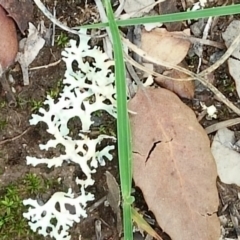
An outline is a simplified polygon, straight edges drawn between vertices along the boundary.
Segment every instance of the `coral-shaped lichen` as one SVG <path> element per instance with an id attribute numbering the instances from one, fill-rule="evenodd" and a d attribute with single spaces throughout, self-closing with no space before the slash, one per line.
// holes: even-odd
<path id="1" fill-rule="evenodd" d="M 32 230 L 37 231 L 44 236 L 49 235 L 58 239 L 70 239 L 66 231 L 73 225 L 73 222 L 79 222 L 80 217 L 86 217 L 85 207 L 87 202 L 94 199 L 93 195 L 89 194 L 85 194 L 85 188 L 90 185 L 95 184 L 91 174 L 95 172 L 98 165 L 105 165 L 105 159 L 112 160 L 112 156 L 109 152 L 114 149 L 114 145 L 105 146 L 102 150 L 97 150 L 97 146 L 105 139 L 114 139 L 113 137 L 105 135 L 101 135 L 94 139 L 89 138 L 88 133 L 92 124 L 92 114 L 97 111 L 102 110 L 107 112 L 114 117 L 116 117 L 116 106 L 114 80 L 114 75 L 110 69 L 113 63 L 112 61 L 108 60 L 107 55 L 97 47 L 92 48 L 87 44 L 91 37 L 81 36 L 79 45 L 76 40 L 71 40 L 69 46 L 63 51 L 62 55 L 66 65 L 66 70 L 63 82 L 64 86 L 62 91 L 57 100 L 48 96 L 44 103 L 45 107 L 39 109 L 39 114 L 33 114 L 29 124 L 34 125 L 40 122 L 45 122 L 47 125 L 47 132 L 52 135 L 52 139 L 45 144 L 39 144 L 40 150 L 47 150 L 54 148 L 58 145 L 62 145 L 65 149 L 65 153 L 50 159 L 47 158 L 27 157 L 27 163 L 35 166 L 41 164 L 46 164 L 49 168 L 53 166 L 58 168 L 65 161 L 79 165 L 86 177 L 85 180 L 76 178 L 76 183 L 81 186 L 81 195 L 75 198 L 71 192 L 66 193 L 60 192 L 56 193 L 43 205 L 38 204 L 36 200 L 29 199 L 24 201 L 24 205 L 30 205 L 30 207 L 24 215 L 28 220 Z M 78 136 L 74 140 L 69 134 L 70 130 L 68 127 L 69 120 L 76 117 L 80 119 L 82 128 L 78 130 Z M 76 213 L 72 214 L 64 207 L 66 203 L 75 206 Z M 56 203 L 59 203 L 60 209 L 55 209 Z M 51 223 L 52 219 L 57 221 L 56 225 Z M 86 60 L 91 59 L 91 64 Z"/>
<path id="2" fill-rule="evenodd" d="M 74 222 L 80 222 L 80 217 L 86 217 L 87 215 L 85 209 L 87 202 L 93 200 L 94 198 L 92 194 L 86 194 L 82 186 L 82 191 L 81 195 L 75 198 L 70 188 L 67 193 L 61 192 L 55 192 L 45 205 L 39 205 L 38 200 L 28 199 L 23 201 L 24 205 L 28 205 L 32 206 L 28 210 L 28 212 L 23 214 L 24 217 L 29 220 L 29 224 L 31 228 L 34 232 L 38 231 L 38 233 L 44 236 L 50 235 L 50 237 L 54 237 L 55 239 L 59 239 L 69 240 L 70 237 L 68 232 L 69 228 L 73 226 Z M 70 212 L 67 208 L 67 204 L 74 207 L 74 212 Z M 54 218 L 56 221 L 55 223 L 51 223 Z M 58 206 L 58 209 L 55 207 Z"/>

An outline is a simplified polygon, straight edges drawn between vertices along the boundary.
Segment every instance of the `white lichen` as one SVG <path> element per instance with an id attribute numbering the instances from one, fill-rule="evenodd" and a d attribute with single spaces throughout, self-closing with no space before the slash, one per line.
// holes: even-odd
<path id="1" fill-rule="evenodd" d="M 116 107 L 114 79 L 114 75 L 109 68 L 114 64 L 98 47 L 91 48 L 88 44 L 90 37 L 82 36 L 78 45 L 76 40 L 70 40 L 69 47 L 64 50 L 62 54 L 64 60 L 66 64 L 66 70 L 63 82 L 64 86 L 62 92 L 57 100 L 48 96 L 44 103 L 45 107 L 39 109 L 39 114 L 33 114 L 29 124 L 35 125 L 41 122 L 45 122 L 47 126 L 47 132 L 51 134 L 52 138 L 45 144 L 39 144 L 40 149 L 46 151 L 59 145 L 64 147 L 65 153 L 50 159 L 46 158 L 40 158 L 28 156 L 26 164 L 36 166 L 40 164 L 45 164 L 49 167 L 60 167 L 64 161 L 79 165 L 85 175 L 85 179 L 76 179 L 76 183 L 80 185 L 81 189 L 81 194 L 75 198 L 70 188 L 69 193 L 59 192 L 55 193 L 44 205 L 39 204 L 37 200 L 30 199 L 24 200 L 24 205 L 30 206 L 27 213 L 24 213 L 24 217 L 28 219 L 31 229 L 45 236 L 48 235 L 57 239 L 70 239 L 68 229 L 72 226 L 74 222 L 79 222 L 81 217 L 87 217 L 85 208 L 88 201 L 93 201 L 94 195 L 85 193 L 85 187 L 95 184 L 91 174 L 96 173 L 96 168 L 100 165 L 105 165 L 105 159 L 112 160 L 112 156 L 110 151 L 114 149 L 114 145 L 108 145 L 99 150 L 97 148 L 105 138 L 115 140 L 115 138 L 107 135 L 100 135 L 96 138 L 90 140 L 88 133 L 93 123 L 92 114 L 97 111 L 102 110 L 107 112 L 114 117 L 116 117 Z M 68 124 L 69 120 L 77 117 L 81 122 L 81 129 L 78 129 L 78 136 L 74 139 L 69 135 L 70 131 Z M 75 210 L 74 214 L 69 212 L 66 208 L 66 204 L 74 206 Z M 89 63 L 86 58 L 93 60 Z M 51 223 L 55 218 L 56 224 Z M 57 202 L 60 207 L 56 209 Z M 87 31 L 80 31 L 85 34 Z"/>
<path id="2" fill-rule="evenodd" d="M 38 201 L 33 199 L 28 199 L 23 201 L 23 204 L 31 206 L 28 210 L 28 212 L 23 214 L 24 217 L 29 220 L 29 226 L 34 232 L 38 231 L 38 233 L 44 236 L 49 236 L 58 239 L 70 240 L 71 238 L 68 232 L 69 228 L 72 227 L 75 222 L 80 222 L 80 218 L 87 216 L 85 208 L 87 204 L 87 202 L 93 200 L 94 196 L 91 194 L 86 194 L 84 189 L 82 186 L 82 191 L 80 196 L 74 198 L 74 194 L 70 188 L 67 193 L 61 192 L 57 192 L 53 194 L 46 204 L 40 205 Z M 70 212 L 67 206 L 72 206 L 75 212 Z M 56 223 L 52 223 L 54 218 Z"/>

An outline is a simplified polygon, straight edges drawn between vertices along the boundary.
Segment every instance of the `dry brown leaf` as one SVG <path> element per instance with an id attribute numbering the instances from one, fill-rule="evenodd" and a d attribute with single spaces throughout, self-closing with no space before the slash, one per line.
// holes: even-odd
<path id="1" fill-rule="evenodd" d="M 136 185 L 140 187 L 150 210 L 154 213 L 157 220 L 162 229 L 171 236 L 172 240 L 218 240 L 220 235 L 220 227 L 218 219 L 215 213 L 218 207 L 218 194 L 216 186 L 217 171 L 213 157 L 211 153 L 209 140 L 207 135 L 196 119 L 194 112 L 184 104 L 180 100 L 175 94 L 165 89 L 148 89 L 143 91 L 141 88 L 134 98 L 129 102 L 129 110 L 137 113 L 130 116 L 131 123 L 133 144 L 133 175 Z"/>
<path id="2" fill-rule="evenodd" d="M 14 62 L 18 50 L 18 46 L 17 35 L 14 21 L 9 17 L 7 15 L 3 8 L 0 5 L 0 27 L 1 31 L 0 38 L 0 77 L 4 71 Z"/>
<path id="3" fill-rule="evenodd" d="M 176 65 L 180 63 L 185 57 L 188 51 L 190 46 L 190 42 L 186 39 L 174 38 L 174 34 L 181 35 L 185 36 L 190 34 L 189 29 L 187 29 L 182 32 L 168 32 L 166 29 L 162 28 L 157 28 L 149 32 L 144 31 L 146 30 L 142 30 L 142 44 L 141 48 L 149 55 L 153 57 L 158 60 L 165 61 Z"/>
<path id="4" fill-rule="evenodd" d="M 155 82 L 161 86 L 175 93 L 179 96 L 183 98 L 192 99 L 194 96 L 194 89 L 195 89 L 193 81 L 178 81 L 170 80 L 163 77 L 166 76 L 174 78 L 183 79 L 185 79 L 189 77 L 189 76 L 182 72 L 177 71 L 174 69 L 169 70 L 171 71 L 166 71 L 162 74 L 165 75 L 161 77 L 159 77 L 159 76 L 155 78 Z"/>
<path id="5" fill-rule="evenodd" d="M 22 1 L 18 0 L 0 0 L 0 5 L 7 11 L 9 16 L 13 18 L 17 24 L 21 32 L 24 34 L 25 31 L 28 27 L 28 21 L 29 23 L 32 19 L 33 13 L 33 4 L 32 0 L 26 0 Z"/>

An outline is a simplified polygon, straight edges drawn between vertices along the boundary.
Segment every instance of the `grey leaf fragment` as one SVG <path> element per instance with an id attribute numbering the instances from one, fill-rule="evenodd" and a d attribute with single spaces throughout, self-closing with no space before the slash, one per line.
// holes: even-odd
<path id="1" fill-rule="evenodd" d="M 120 209 L 120 190 L 117 182 L 113 175 L 110 172 L 106 171 L 106 178 L 109 191 L 107 195 L 107 199 L 114 213 L 116 214 L 117 218 L 117 229 L 119 234 L 121 234 L 122 230 L 121 212 Z"/>
<path id="2" fill-rule="evenodd" d="M 23 81 L 24 85 L 29 85 L 29 81 L 28 66 L 31 64 L 38 54 L 40 50 L 44 45 L 45 44 L 45 40 L 41 37 L 37 29 L 33 24 L 29 23 L 28 36 L 27 38 L 22 39 L 19 43 L 19 47 L 20 51 L 17 55 L 16 59 L 19 63 L 21 67 L 23 75 Z"/>

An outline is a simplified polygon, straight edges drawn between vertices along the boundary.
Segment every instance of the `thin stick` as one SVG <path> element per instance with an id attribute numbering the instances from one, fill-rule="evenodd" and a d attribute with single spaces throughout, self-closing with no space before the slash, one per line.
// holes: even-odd
<path id="1" fill-rule="evenodd" d="M 198 43 L 203 44 L 201 45 L 206 45 L 215 47 L 220 49 L 224 49 L 225 47 L 226 46 L 222 43 L 214 41 L 207 39 L 196 38 L 196 37 L 185 35 L 173 34 L 171 34 L 169 35 L 175 38 L 187 40 L 193 44 Z"/>
<path id="2" fill-rule="evenodd" d="M 240 41 L 240 32 L 237 37 L 234 40 L 223 56 L 215 63 L 211 66 L 203 71 L 199 73 L 199 76 L 205 76 L 214 71 L 215 70 L 227 60 L 231 55 L 237 47 Z"/>
<path id="3" fill-rule="evenodd" d="M 40 0 L 34 0 L 35 3 L 42 12 L 51 22 L 59 27 L 64 30 L 73 34 L 75 34 L 81 36 L 91 36 L 93 38 L 102 38 L 100 37 L 105 36 L 105 34 L 100 36 L 96 34 L 91 35 L 87 34 L 80 33 L 80 32 L 73 29 L 63 24 L 51 14 Z M 80 30 L 79 26 L 78 29 L 79 30 Z"/>
<path id="4" fill-rule="evenodd" d="M 223 128 L 229 127 L 240 123 L 240 118 L 234 118 L 236 119 L 232 119 L 220 122 L 217 123 L 209 126 L 205 128 L 205 130 L 207 133 L 208 134 L 209 134 Z"/>
<path id="5" fill-rule="evenodd" d="M 54 46 L 55 40 L 55 23 L 53 23 L 52 30 L 52 44 L 50 45 Z M 53 13 L 53 17 L 56 18 L 56 7 L 57 1 L 54 1 Z"/>
<path id="6" fill-rule="evenodd" d="M 212 19 L 214 18 L 210 17 L 209 17 L 206 25 L 205 26 L 203 33 L 203 35 L 202 39 L 206 40 L 210 29 L 212 23 Z M 197 54 L 199 58 L 199 61 L 197 69 L 197 73 L 199 73 L 203 58 L 202 56 L 203 50 L 203 44 L 200 44 L 198 47 L 198 51 L 197 51 L 198 53 Z"/>
<path id="7" fill-rule="evenodd" d="M 46 8 L 43 3 L 39 0 L 34 0 L 35 3 L 42 12 L 50 21 L 64 30 L 71 33 L 78 35 L 80 35 L 80 33 L 79 32 L 72 29 L 67 26 L 62 24 L 60 21 L 55 18 L 54 17 Z M 82 33 L 81 35 L 83 35 Z"/>
<path id="8" fill-rule="evenodd" d="M 140 64 L 128 55 L 125 52 L 124 56 L 127 61 L 132 65 L 141 70 L 149 74 L 150 75 L 154 75 L 152 76 L 163 78 L 163 77 L 169 80 L 177 81 L 181 82 L 188 81 L 192 81 L 193 79 L 192 77 L 181 79 L 183 78 L 174 78 L 167 76 L 164 75 L 156 72 Z"/>
<path id="9" fill-rule="evenodd" d="M 119 6 L 115 12 L 114 11 L 114 16 L 117 18 L 121 15 L 122 11 L 123 11 L 126 0 L 120 0 L 120 2 Z"/>
<path id="10" fill-rule="evenodd" d="M 12 138 L 1 141 L 0 140 L 0 145 L 4 145 L 3 144 L 17 140 L 19 138 L 20 138 L 28 132 L 32 127 L 29 127 L 20 134 Z"/>
<path id="11" fill-rule="evenodd" d="M 51 63 L 47 65 L 44 65 L 30 68 L 29 70 L 36 70 L 40 69 L 47 68 L 57 65 L 63 60 L 61 59 L 60 59 L 55 62 Z"/>

